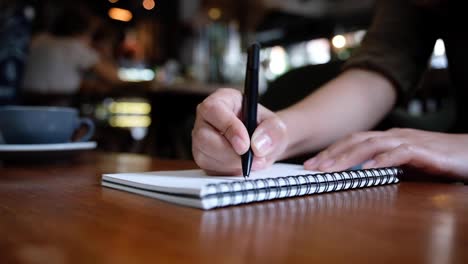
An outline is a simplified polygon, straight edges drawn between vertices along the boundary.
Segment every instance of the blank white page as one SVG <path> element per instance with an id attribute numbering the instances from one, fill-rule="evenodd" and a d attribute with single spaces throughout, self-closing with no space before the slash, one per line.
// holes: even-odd
<path id="1" fill-rule="evenodd" d="M 244 176 L 207 176 L 203 170 L 195 169 L 197 170 L 182 170 L 133 173 L 104 174 L 102 178 L 105 181 L 146 189 L 162 192 L 178 194 L 200 195 L 201 189 L 208 184 L 232 181 L 244 180 Z M 252 171 L 250 175 L 247 179 L 271 178 L 298 175 L 318 173 L 312 171 L 304 170 L 302 165 L 277 163 L 264 170 L 256 171 Z"/>

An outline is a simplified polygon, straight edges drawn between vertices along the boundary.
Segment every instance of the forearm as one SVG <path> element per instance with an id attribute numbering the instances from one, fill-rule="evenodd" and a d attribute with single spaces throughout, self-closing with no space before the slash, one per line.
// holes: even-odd
<path id="1" fill-rule="evenodd" d="M 289 140 L 289 145 L 282 158 L 286 158 L 300 154 L 316 151 L 353 132 L 368 130 L 377 124 L 392 108 L 396 100 L 396 91 L 388 80 L 377 73 L 357 69 L 353 69 L 345 72 L 321 88 L 298 103 L 277 113 L 286 124 Z"/>

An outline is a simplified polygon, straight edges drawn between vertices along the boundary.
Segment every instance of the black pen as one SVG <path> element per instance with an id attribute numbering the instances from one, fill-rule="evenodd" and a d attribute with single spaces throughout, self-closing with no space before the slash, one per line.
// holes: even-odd
<path id="1" fill-rule="evenodd" d="M 260 45 L 257 43 L 253 43 L 248 49 L 248 54 L 246 70 L 246 74 L 243 98 L 242 107 L 242 120 L 248 132 L 250 140 L 252 137 L 252 135 L 257 125 L 257 115 L 258 93 L 258 86 L 259 60 Z M 243 176 L 248 177 L 250 173 L 252 165 L 254 155 L 250 146 L 248 151 L 241 156 L 242 168 Z"/>

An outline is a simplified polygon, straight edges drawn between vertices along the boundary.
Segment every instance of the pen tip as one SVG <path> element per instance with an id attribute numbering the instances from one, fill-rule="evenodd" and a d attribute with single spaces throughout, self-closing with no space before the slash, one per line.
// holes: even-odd
<path id="1" fill-rule="evenodd" d="M 253 153 L 251 149 L 249 149 L 247 153 L 243 155 L 242 155 L 241 159 L 242 171 L 244 178 L 248 177 L 250 173 L 252 165 L 253 159 Z"/>
<path id="2" fill-rule="evenodd" d="M 244 165 L 242 169 L 243 170 L 243 174 L 244 178 L 250 177 L 249 176 L 251 168 L 251 162 L 246 162 L 248 163 Z"/>

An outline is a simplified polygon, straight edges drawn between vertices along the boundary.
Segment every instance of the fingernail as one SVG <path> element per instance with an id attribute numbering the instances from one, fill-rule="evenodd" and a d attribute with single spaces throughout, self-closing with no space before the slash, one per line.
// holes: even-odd
<path id="1" fill-rule="evenodd" d="M 335 164 L 335 160 L 331 159 L 327 159 L 329 160 L 325 160 L 320 166 L 320 169 L 325 169 L 330 167 L 334 165 Z"/>
<path id="2" fill-rule="evenodd" d="M 245 152 L 248 148 L 249 147 L 247 143 L 244 141 L 238 136 L 234 136 L 232 139 L 232 143 L 233 147 L 237 154 L 240 154 L 238 155 L 245 153 Z"/>
<path id="3" fill-rule="evenodd" d="M 256 148 L 260 153 L 257 154 L 266 155 L 268 151 L 272 145 L 272 141 L 270 137 L 268 135 L 264 134 L 260 134 L 260 135 L 253 138 L 252 141 Z"/>
<path id="4" fill-rule="evenodd" d="M 366 162 L 362 165 L 362 168 L 366 169 L 374 167 L 376 165 L 376 161 L 374 160 L 370 160 Z"/>

